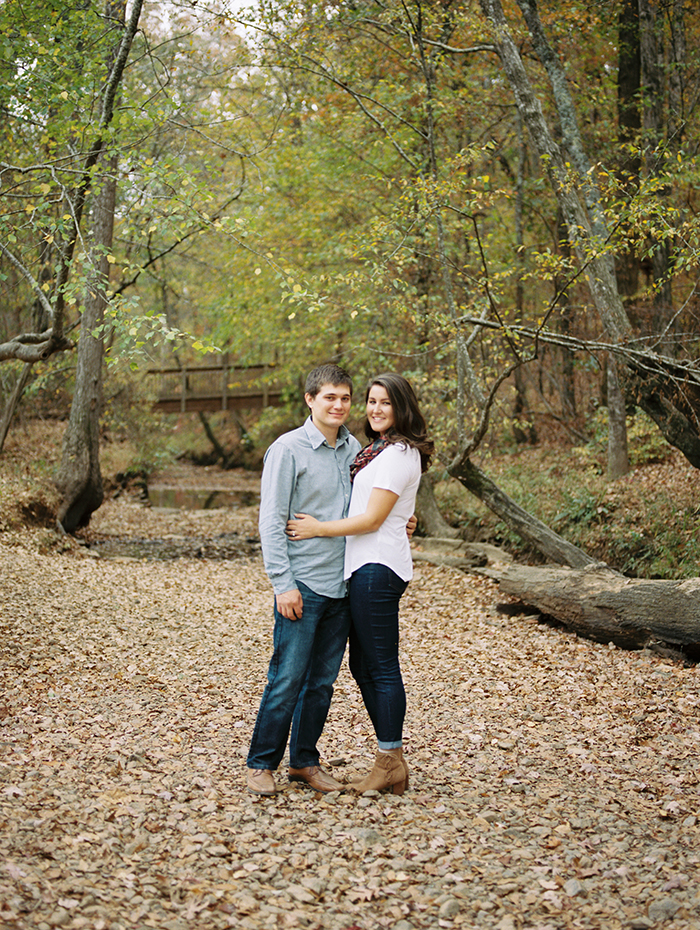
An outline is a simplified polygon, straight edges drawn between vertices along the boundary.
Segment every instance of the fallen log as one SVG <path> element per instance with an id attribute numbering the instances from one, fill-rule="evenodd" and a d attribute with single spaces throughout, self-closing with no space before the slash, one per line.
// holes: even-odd
<path id="1" fill-rule="evenodd" d="M 498 581 L 501 590 L 536 608 L 543 614 L 556 619 L 573 632 L 598 642 L 612 642 L 623 648 L 638 649 L 657 642 L 681 649 L 685 654 L 697 660 L 700 656 L 700 578 L 677 581 L 630 579 L 612 570 L 601 562 L 579 570 L 556 567 L 535 567 L 514 564 L 484 572 Z"/>
<path id="2" fill-rule="evenodd" d="M 512 561 L 512 557 L 504 551 L 492 545 L 486 543 L 468 542 L 459 539 L 439 537 L 414 537 L 415 545 L 412 552 L 412 557 L 414 562 L 424 561 L 435 565 L 450 567 L 466 573 L 493 563 L 507 563 Z"/>

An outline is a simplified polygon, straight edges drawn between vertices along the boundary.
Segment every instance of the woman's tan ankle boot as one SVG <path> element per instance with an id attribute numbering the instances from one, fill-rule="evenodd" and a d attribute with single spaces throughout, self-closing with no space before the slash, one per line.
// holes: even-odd
<path id="1" fill-rule="evenodd" d="M 370 790 L 382 791 L 390 788 L 394 794 L 401 795 L 408 785 L 408 768 L 403 757 L 402 748 L 377 753 L 371 773 L 362 780 L 350 783 L 350 789 L 360 794 Z"/>

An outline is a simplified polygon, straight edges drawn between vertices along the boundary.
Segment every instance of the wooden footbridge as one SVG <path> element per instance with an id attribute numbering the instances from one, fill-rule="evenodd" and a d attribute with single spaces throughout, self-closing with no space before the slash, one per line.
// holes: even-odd
<path id="1" fill-rule="evenodd" d="M 153 405 L 154 410 L 164 413 L 208 412 L 260 408 L 282 405 L 283 388 L 274 378 L 274 365 L 234 365 L 224 355 L 219 363 L 205 366 L 148 370 L 148 375 L 158 379 L 157 398 Z"/>

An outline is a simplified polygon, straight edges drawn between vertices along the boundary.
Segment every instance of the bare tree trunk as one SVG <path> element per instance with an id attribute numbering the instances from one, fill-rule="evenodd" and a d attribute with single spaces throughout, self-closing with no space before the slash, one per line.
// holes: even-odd
<path id="1" fill-rule="evenodd" d="M 609 422 L 608 431 L 608 477 L 612 480 L 622 477 L 629 472 L 629 462 L 626 425 L 626 412 L 624 399 L 620 385 L 617 362 L 614 356 L 610 352 L 607 359 L 607 402 Z"/>
<path id="2" fill-rule="evenodd" d="M 21 372 L 7 401 L 0 424 L 0 452 L 2 452 L 7 435 L 18 404 L 24 390 L 28 382 L 33 365 L 33 363 L 29 362 L 24 364 Z"/>
<path id="3" fill-rule="evenodd" d="M 640 23 L 641 80 L 644 97 L 644 140 L 646 153 L 645 171 L 651 175 L 659 156 L 659 146 L 664 145 L 668 152 L 678 152 L 681 145 L 684 120 L 683 107 L 683 78 L 686 52 L 683 4 L 676 1 L 669 5 L 669 11 L 665 16 L 658 11 L 656 0 L 639 0 Z M 655 240 L 651 260 L 654 289 L 654 307 L 657 323 L 664 331 L 673 318 L 671 276 L 671 250 L 668 240 Z M 667 16 L 669 22 L 671 31 L 669 47 L 665 48 L 664 20 Z M 672 340 L 664 339 L 662 343 L 665 352 L 672 355 L 675 347 Z M 664 120 L 664 104 L 668 100 L 667 116 Z M 665 197 L 663 190 L 658 196 Z"/>
<path id="4" fill-rule="evenodd" d="M 209 421 L 204 412 L 198 411 L 198 417 L 207 437 L 212 445 L 217 459 L 221 461 L 223 468 L 228 460 L 228 454 L 219 441 L 214 432 Z"/>
<path id="5" fill-rule="evenodd" d="M 523 232 L 524 188 L 527 148 L 524 125 L 521 118 L 518 118 L 518 166 L 516 180 L 516 193 L 514 214 L 516 254 L 516 284 L 515 297 L 518 319 L 522 321 L 524 304 L 524 289 L 523 285 L 525 249 Z M 529 442 L 535 444 L 537 440 L 536 428 L 531 420 L 526 391 L 526 383 L 522 367 L 517 367 L 514 372 L 515 397 L 513 415 L 513 433 L 517 443 Z"/>
<path id="6" fill-rule="evenodd" d="M 75 386 L 68 427 L 64 436 L 62 460 L 56 482 L 61 496 L 57 517 L 59 528 L 68 533 L 87 525 L 93 512 L 98 509 L 104 498 L 99 456 L 99 427 L 102 410 L 102 369 L 104 346 L 102 335 L 95 332 L 102 323 L 108 300 L 107 294 L 110 265 L 107 258 L 112 246 L 116 189 L 117 156 L 113 156 L 103 170 L 101 188 L 95 202 L 92 240 L 94 244 L 93 263 L 96 272 L 95 279 L 88 288 L 81 323 Z"/>
<path id="7" fill-rule="evenodd" d="M 455 339 L 457 382 L 457 413 L 460 433 L 464 434 L 467 403 L 470 402 L 479 409 L 483 408 L 485 400 L 477 379 L 469 354 L 467 341 L 464 336 L 462 329 L 458 326 Z M 433 180 L 438 181 L 439 175 L 435 142 L 434 85 L 435 78 L 434 64 L 426 50 L 423 39 L 421 19 L 415 23 L 413 35 L 419 52 L 426 93 L 426 117 L 424 127 L 429 159 L 429 170 Z M 446 246 L 443 212 L 442 207 L 436 207 L 435 214 L 439 262 L 443 283 L 444 293 L 450 316 L 453 320 L 457 320 L 459 316 L 450 269 Z"/>
<path id="8" fill-rule="evenodd" d="M 575 370 L 573 353 L 565 350 L 561 354 L 562 375 L 561 388 L 561 403 L 564 417 L 570 420 L 575 419 L 577 411 L 574 374 Z M 573 310 L 568 289 L 557 279 L 556 286 L 559 294 L 558 305 L 560 311 L 559 330 L 563 335 L 568 336 L 572 333 Z M 560 211 L 558 211 L 557 226 L 558 251 L 568 261 L 571 256 L 565 225 Z"/>
<path id="9" fill-rule="evenodd" d="M 622 157 L 616 174 L 623 188 L 631 194 L 638 189 L 641 164 L 639 149 L 641 125 L 640 99 L 641 81 L 641 67 L 639 13 L 639 0 L 623 0 L 618 17 L 617 117 L 618 123 L 618 139 Z M 630 300 L 637 292 L 639 272 L 639 259 L 631 249 L 621 253 L 617 259 L 617 280 L 621 296 L 626 299 L 625 304 L 633 320 L 639 322 L 630 306 Z"/>

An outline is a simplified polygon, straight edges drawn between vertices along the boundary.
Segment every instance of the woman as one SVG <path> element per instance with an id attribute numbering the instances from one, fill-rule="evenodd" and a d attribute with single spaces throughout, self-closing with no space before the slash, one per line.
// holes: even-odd
<path id="1" fill-rule="evenodd" d="M 421 473 L 427 470 L 434 448 L 411 384 L 398 373 L 385 373 L 372 380 L 367 391 L 365 432 L 370 442 L 357 456 L 350 469 L 353 486 L 348 518 L 323 523 L 304 513 L 289 521 L 286 529 L 291 539 L 305 539 L 317 536 L 347 536 L 345 555 L 345 576 L 348 580 L 352 623 L 350 637 L 350 671 L 357 682 L 377 736 L 378 749 L 372 773 L 350 786 L 359 792 L 391 788 L 395 794 L 402 794 L 408 784 L 408 770 L 402 752 L 402 733 L 406 702 L 399 662 L 398 606 L 412 574 L 412 561 L 406 525 L 413 512 Z"/>

